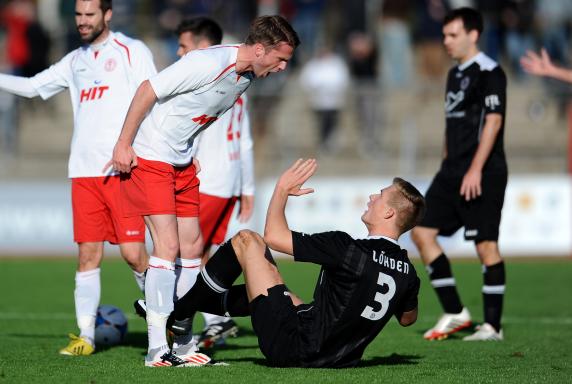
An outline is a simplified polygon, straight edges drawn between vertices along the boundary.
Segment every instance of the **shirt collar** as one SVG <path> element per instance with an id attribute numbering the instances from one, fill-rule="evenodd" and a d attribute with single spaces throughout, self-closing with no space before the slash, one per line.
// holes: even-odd
<path id="1" fill-rule="evenodd" d="M 461 64 L 457 67 L 460 71 L 463 71 L 475 62 L 483 53 L 481 52 L 479 52 L 467 61 L 465 63 Z"/>
<path id="2" fill-rule="evenodd" d="M 391 238 L 386 236 L 378 235 L 370 235 L 366 238 L 369 240 L 370 239 L 384 239 L 393 243 L 397 245 L 399 245 L 397 240 Z"/>

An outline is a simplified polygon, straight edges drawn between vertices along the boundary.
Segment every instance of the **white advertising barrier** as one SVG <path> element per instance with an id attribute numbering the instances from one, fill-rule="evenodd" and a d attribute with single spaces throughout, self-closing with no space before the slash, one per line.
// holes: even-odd
<path id="1" fill-rule="evenodd" d="M 572 180 L 567 176 L 511 176 L 507 187 L 500 231 L 499 245 L 503 256 L 568 256 L 572 254 Z M 315 188 L 314 194 L 290 198 L 286 213 L 291 228 L 308 233 L 312 233 L 337 229 L 345 231 L 358 238 L 367 236 L 366 230 L 360 218 L 365 209 L 370 194 L 378 191 L 391 183 L 391 179 L 352 178 L 334 179 L 315 178 L 310 180 L 305 187 Z M 451 237 L 438 239 L 450 257 L 475 256 L 474 243 L 465 241 L 461 230 Z M 274 180 L 266 180 L 260 184 L 257 193 L 256 218 L 257 228 L 261 231 L 265 213 L 265 206 L 270 199 L 274 186 Z M 412 256 L 418 253 L 407 232 L 400 240 L 400 244 L 408 250 Z M 429 179 L 409 180 L 424 193 L 430 182 Z"/>
<path id="2" fill-rule="evenodd" d="M 567 256 L 572 254 L 572 182 L 568 176 L 511 176 L 506 194 L 499 242 L 502 254 L 508 256 Z M 70 187 L 68 183 L 0 183 L 0 256 L 33 255 L 75 255 L 77 251 L 73 239 Z M 359 218 L 366 208 L 368 196 L 391 183 L 391 178 L 313 178 L 306 185 L 315 189 L 315 193 L 290 199 L 287 209 L 287 216 L 291 228 L 308 233 L 332 230 L 343 230 L 355 237 L 366 237 L 366 230 Z M 275 179 L 267 179 L 258 183 L 254 217 L 250 222 L 242 224 L 236 221 L 236 211 L 229 227 L 229 236 L 243 228 L 250 228 L 262 234 L 266 211 L 274 186 Z M 451 257 L 474 256 L 474 245 L 463 240 L 462 231 L 458 231 L 453 237 L 439 239 Z M 406 233 L 400 240 L 400 244 L 409 250 L 412 256 L 418 254 Z M 410 180 L 424 193 L 430 179 Z M 117 254 L 117 248 L 108 246 L 106 253 Z"/>

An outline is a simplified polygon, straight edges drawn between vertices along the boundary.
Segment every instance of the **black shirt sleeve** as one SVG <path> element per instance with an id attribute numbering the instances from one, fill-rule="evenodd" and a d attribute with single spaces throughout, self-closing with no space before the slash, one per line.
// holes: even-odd
<path id="1" fill-rule="evenodd" d="M 482 95 L 483 99 L 482 100 L 485 110 L 485 114 L 494 113 L 501 114 L 504 118 L 506 107 L 506 88 L 507 84 L 506 77 L 503 71 L 499 66 L 490 71 L 485 71 L 483 74 Z"/>
<path id="2" fill-rule="evenodd" d="M 401 301 L 398 311 L 395 313 L 401 313 L 410 311 L 415 309 L 418 305 L 418 294 L 420 286 L 420 279 L 415 274 L 414 278 L 410 279 L 409 283 L 408 288 Z"/>
<path id="3" fill-rule="evenodd" d="M 344 253 L 353 239 L 347 233 L 336 231 L 319 233 L 310 235 L 298 232 L 292 231 L 293 251 L 293 255 L 296 261 L 306 262 L 310 262 L 327 267 L 334 267 L 339 265 L 343 259 Z"/>

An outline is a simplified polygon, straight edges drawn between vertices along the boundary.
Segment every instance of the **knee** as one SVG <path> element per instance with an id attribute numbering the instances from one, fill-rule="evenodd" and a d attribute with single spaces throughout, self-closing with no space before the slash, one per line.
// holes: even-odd
<path id="1" fill-rule="evenodd" d="M 484 265 L 488 266 L 496 264 L 502 261 L 498 247 L 498 243 L 494 241 L 483 241 L 476 244 L 476 249 L 480 259 Z"/>
<path id="2" fill-rule="evenodd" d="M 121 253 L 124 259 L 132 270 L 140 272 L 147 270 L 148 256 L 147 252 L 143 243 L 131 243 L 128 247 L 122 246 Z"/>
<path id="3" fill-rule="evenodd" d="M 260 235 L 253 231 L 249 230 L 241 230 L 231 239 L 231 243 L 236 254 L 239 258 L 251 254 L 255 253 L 246 251 L 251 250 L 254 248 L 264 248 L 265 244 L 263 239 Z"/>
<path id="4" fill-rule="evenodd" d="M 414 227 L 411 231 L 411 238 L 415 245 L 419 248 L 421 247 L 428 242 L 431 237 L 431 233 L 428 231 L 420 227 Z"/>

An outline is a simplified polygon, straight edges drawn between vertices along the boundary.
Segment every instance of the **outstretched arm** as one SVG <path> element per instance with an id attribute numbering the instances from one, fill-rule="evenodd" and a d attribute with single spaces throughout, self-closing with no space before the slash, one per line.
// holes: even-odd
<path id="1" fill-rule="evenodd" d="M 538 76 L 542 76 L 554 78 L 565 82 L 572 83 L 572 70 L 556 66 L 552 62 L 545 48 L 540 51 L 540 55 L 532 51 L 527 51 L 527 54 L 520 58 L 520 62 L 522 67 L 527 73 Z"/>
<path id="2" fill-rule="evenodd" d="M 132 147 L 132 144 L 140 125 L 148 112 L 158 99 L 149 81 L 145 80 L 138 88 L 129 108 L 127 115 L 125 119 L 121 133 L 115 146 L 113 152 L 113 159 L 105 166 L 104 171 L 108 169 L 111 164 L 116 171 L 124 173 L 129 173 L 133 167 L 137 165 L 136 155 Z"/>
<path id="3" fill-rule="evenodd" d="M 10 75 L 0 74 L 0 90 L 20 96 L 28 98 L 39 96 L 39 92 L 33 87 L 32 82 L 30 78 Z"/>
<path id="4" fill-rule="evenodd" d="M 287 222 L 285 214 L 285 208 L 289 195 L 298 196 L 314 192 L 312 188 L 302 188 L 302 186 L 315 172 L 317 168 L 317 163 L 315 159 L 298 159 L 293 165 L 282 174 L 277 183 L 268 208 L 264 234 L 264 238 L 267 245 L 271 248 L 277 251 L 292 255 L 293 251 L 292 235 Z"/>

